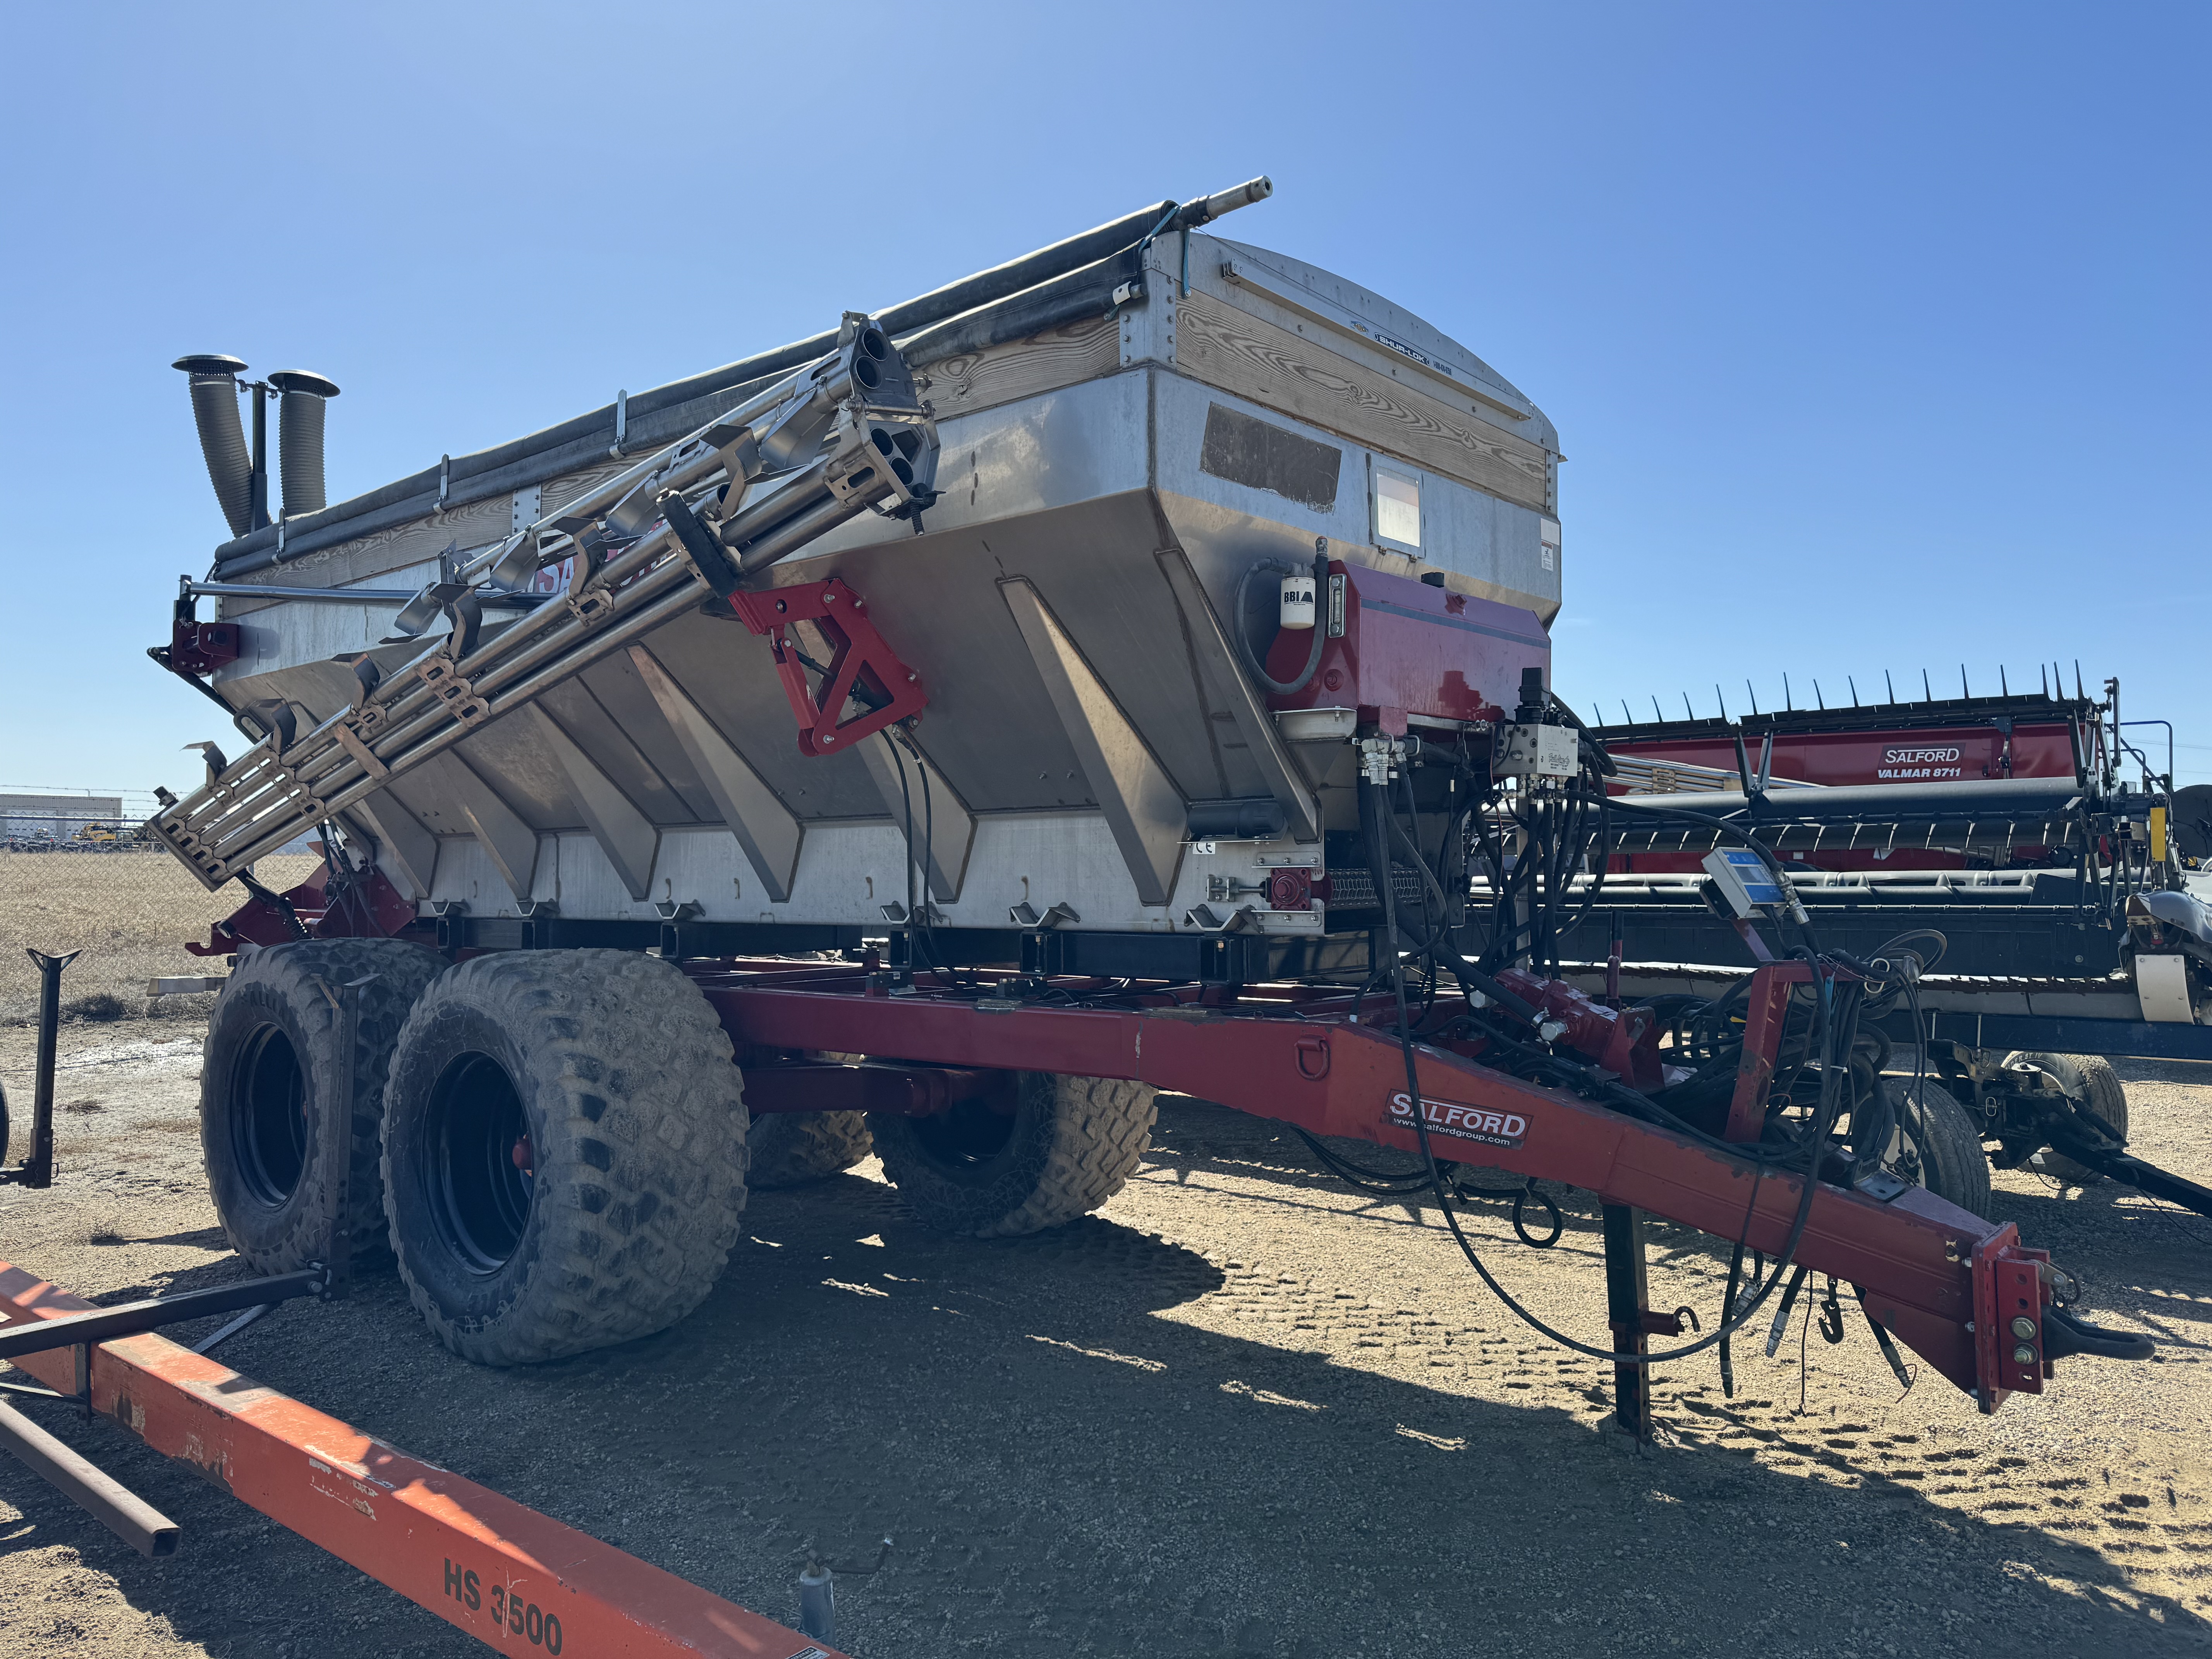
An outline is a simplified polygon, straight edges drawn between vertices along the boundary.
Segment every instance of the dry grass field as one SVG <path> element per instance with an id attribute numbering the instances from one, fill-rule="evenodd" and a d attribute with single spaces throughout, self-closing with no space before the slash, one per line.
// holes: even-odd
<path id="1" fill-rule="evenodd" d="M 116 998 L 135 1014 L 145 1001 L 146 981 L 155 976 L 222 972 L 222 963 L 194 957 L 183 948 L 185 939 L 205 940 L 210 925 L 236 909 L 246 896 L 235 884 L 210 894 L 173 857 L 158 851 L 115 854 L 0 853 L 0 1024 L 32 1018 L 36 1013 L 40 975 L 24 953 L 25 946 L 49 952 L 83 951 L 64 975 L 64 1005 L 104 995 Z M 279 892 L 305 879 L 319 863 L 317 857 L 292 855 L 264 860 L 258 873 Z"/>

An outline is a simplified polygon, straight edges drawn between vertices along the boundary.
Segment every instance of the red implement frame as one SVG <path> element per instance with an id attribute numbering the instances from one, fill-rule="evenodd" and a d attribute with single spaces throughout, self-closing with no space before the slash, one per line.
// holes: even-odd
<path id="1" fill-rule="evenodd" d="M 1203 1006 L 1161 993 L 1146 1006 L 1066 1006 L 890 989 L 884 976 L 838 964 L 810 970 L 768 963 L 690 966 L 689 969 L 739 1044 L 884 1054 L 921 1066 L 1018 1069 L 1137 1079 L 1326 1135 L 1352 1137 L 1410 1151 L 1416 1143 L 1397 1038 L 1360 1020 L 1381 1017 L 1379 999 L 1363 1015 L 1351 997 L 1297 985 L 1246 988 L 1232 1006 Z M 1531 1085 L 1425 1044 L 1416 1048 L 1424 1114 L 1436 1155 L 1562 1182 L 1777 1256 L 1784 1244 L 1802 1192 L 1799 1180 L 1563 1092 Z M 2034 1275 L 2034 1257 L 2013 1234 L 1914 1187 L 1887 1202 L 1824 1182 L 1816 1188 L 1796 1261 L 1861 1287 L 1873 1316 L 1990 1412 L 2008 1390 L 2038 1391 L 2041 1376 L 1993 1346 L 1976 1305 L 2023 1303 L 2016 1268 Z M 1078 996 L 1106 988 L 1067 984 Z M 1770 1074 L 1777 1021 L 1765 1052 Z M 2040 1285 L 2031 1316 L 2040 1328 Z"/>
<path id="2" fill-rule="evenodd" d="M 1794 961 L 1768 963 L 1755 970 L 1747 993 L 1743 1056 L 1722 1138 L 1732 1142 L 1752 1143 L 1760 1139 L 1774 1072 L 1774 1062 L 1791 993 L 1796 985 L 1811 983 L 1812 969 L 1808 963 Z"/>
<path id="3" fill-rule="evenodd" d="M 183 1460 L 240 1500 L 500 1651 L 538 1659 L 720 1656 L 731 1659 L 842 1659 L 821 1644 L 465 1479 L 415 1458 L 156 1334 L 119 1339 L 89 1350 L 90 1406 L 167 1456 Z M 11 1326 L 86 1310 L 91 1304 L 0 1262 L 0 1320 Z M 64 1395 L 78 1393 L 77 1349 L 60 1348 L 23 1357 L 17 1364 Z"/>
<path id="4" fill-rule="evenodd" d="M 799 746 L 807 757 L 843 753 L 867 737 L 919 711 L 927 700 L 919 675 L 896 656 L 867 615 L 866 602 L 841 580 L 834 579 L 730 595 L 728 603 L 752 632 L 769 638 L 781 680 L 799 726 Z M 817 692 L 811 688 L 789 632 L 792 623 L 811 622 L 829 642 L 832 653 Z M 875 705 L 849 719 L 844 718 L 849 699 Z"/>

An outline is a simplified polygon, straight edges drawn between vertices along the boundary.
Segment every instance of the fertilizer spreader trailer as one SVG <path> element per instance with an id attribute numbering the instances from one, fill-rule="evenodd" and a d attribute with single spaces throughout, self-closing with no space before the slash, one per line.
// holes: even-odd
<path id="1" fill-rule="evenodd" d="M 1432 1194 L 1476 1272 L 1508 1295 L 1462 1224 L 1461 1172 L 1484 1166 L 1587 1188 L 1605 1205 L 1610 1329 L 1553 1336 L 1614 1364 L 1622 1425 L 1649 1435 L 1648 1366 L 1717 1346 L 1826 1278 L 1854 1287 L 1871 1340 L 1911 1347 L 1988 1413 L 2077 1353 L 2145 1358 L 2148 1344 L 2084 1323 L 2044 1251 L 1908 1179 L 1959 1132 L 1909 1080 L 1882 1076 L 1875 1022 L 1911 991 L 1907 957 L 1834 951 L 1780 906 L 1790 946 L 1738 994 L 1685 1006 L 1612 1006 L 1558 977 L 1547 954 L 1607 813 L 1667 818 L 1666 802 L 1606 807 L 1607 756 L 1547 684 L 1560 568 L 1555 432 L 1534 404 L 1462 346 L 1375 293 L 1296 259 L 1199 231 L 1270 191 L 1265 179 L 1179 206 L 1170 202 L 836 330 L 325 507 L 319 444 L 327 380 L 293 374 L 246 388 L 283 398 L 285 513 L 265 523 L 265 459 L 237 422 L 235 359 L 185 359 L 211 473 L 234 531 L 208 582 L 186 582 L 163 662 L 234 714 L 251 746 L 148 827 L 212 889 L 238 879 L 252 896 L 204 949 L 237 957 L 209 1034 L 202 1113 L 213 1195 L 240 1255 L 274 1275 L 326 1253 L 331 1182 L 356 1246 L 389 1244 L 416 1309 L 456 1353 L 502 1365 L 573 1353 L 663 1329 L 695 1309 L 724 1268 L 748 1189 L 829 1176 L 873 1152 L 919 1218 L 964 1237 L 1025 1235 L 1096 1209 L 1137 1167 L 1164 1088 L 1294 1125 L 1332 1170 L 1372 1189 Z M 1698 1226 L 1735 1247 L 1736 1283 L 1695 1341 L 1647 1304 L 1644 1215 Z M 1531 878 L 1474 955 L 1463 912 L 1472 873 L 1511 855 Z M 325 863 L 289 893 L 253 881 L 256 860 L 319 826 Z M 1386 1171 L 1322 1138 L 1387 1148 Z"/>

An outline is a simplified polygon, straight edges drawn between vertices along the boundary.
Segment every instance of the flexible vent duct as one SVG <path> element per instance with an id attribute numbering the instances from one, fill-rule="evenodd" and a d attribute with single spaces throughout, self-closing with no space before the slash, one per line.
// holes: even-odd
<path id="1" fill-rule="evenodd" d="M 326 399 L 339 394 L 339 388 L 327 379 L 304 370 L 287 370 L 270 374 L 269 382 L 280 392 L 279 428 L 283 510 L 287 519 L 317 511 L 327 505 L 325 474 L 325 424 Z"/>
<path id="2" fill-rule="evenodd" d="M 196 355 L 180 358 L 172 366 L 190 374 L 190 392 L 201 447 L 216 495 L 234 537 L 246 535 L 252 528 L 252 464 L 237 404 L 235 377 L 248 367 L 240 360 L 222 355 Z"/>

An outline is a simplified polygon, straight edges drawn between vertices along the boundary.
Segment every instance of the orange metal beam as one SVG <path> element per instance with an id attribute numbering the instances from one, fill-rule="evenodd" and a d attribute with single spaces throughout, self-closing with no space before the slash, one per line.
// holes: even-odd
<path id="1" fill-rule="evenodd" d="M 586 1659 L 711 1655 L 715 1659 L 843 1659 L 836 1651 L 485 1488 L 401 1451 L 208 1358 L 152 1334 L 116 1340 L 90 1351 L 92 1406 L 165 1455 L 185 1461 L 243 1502 L 503 1653 Z M 8 1326 L 87 1310 L 92 1304 L 0 1261 L 0 1322 Z M 76 1390 L 75 1350 L 64 1348 L 22 1357 L 19 1366 L 65 1395 Z"/>

